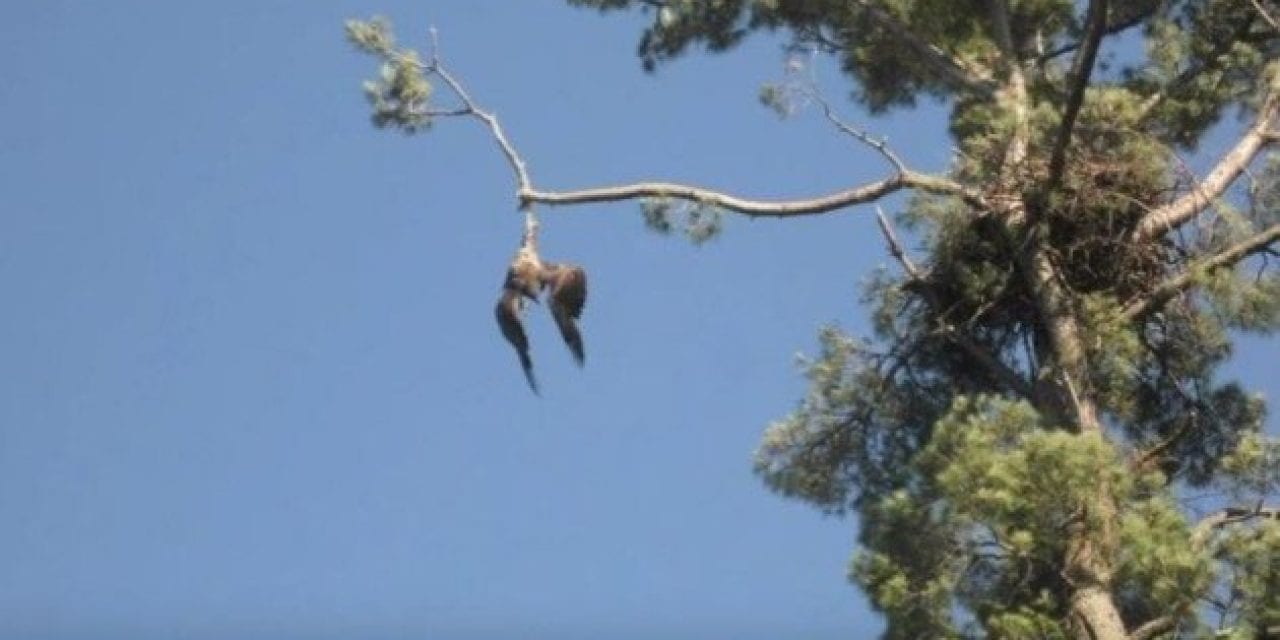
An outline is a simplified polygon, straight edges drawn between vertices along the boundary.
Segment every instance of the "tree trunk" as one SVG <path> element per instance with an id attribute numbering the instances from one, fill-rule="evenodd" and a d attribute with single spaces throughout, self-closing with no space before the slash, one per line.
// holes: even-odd
<path id="1" fill-rule="evenodd" d="M 1021 261 L 1020 267 L 1036 300 L 1044 330 L 1048 335 L 1048 353 L 1040 359 L 1044 367 L 1037 382 L 1037 409 L 1056 423 L 1074 430 L 1078 437 L 1105 437 L 1087 375 L 1088 365 L 1081 336 L 1082 332 L 1069 291 L 1064 287 L 1041 239 L 1033 237 L 1030 248 Z M 1076 516 L 1068 529 L 1069 537 L 1061 572 L 1070 586 L 1070 628 L 1078 640 L 1124 640 L 1127 636 L 1123 622 L 1111 594 L 1114 555 L 1117 547 L 1118 515 L 1108 478 L 1100 477 L 1093 497 L 1076 507 Z"/>
<path id="2" fill-rule="evenodd" d="M 1065 286 L 1051 258 L 1050 248 L 1036 224 L 1025 187 L 1015 175 L 1025 162 L 1030 146 L 1029 102 L 1019 60 L 1013 59 L 1013 48 L 1006 33 L 1004 54 L 1010 57 L 1004 85 L 997 99 L 1016 123 L 1002 163 L 998 187 L 991 200 L 1003 205 L 1000 216 L 1011 237 L 1022 236 L 1028 241 L 1016 259 L 1021 274 L 1034 297 L 1045 337 L 1044 352 L 1037 355 L 1042 368 L 1036 374 L 1032 400 L 1039 412 L 1058 427 L 1070 429 L 1079 437 L 1105 437 L 1094 395 L 1088 384 L 1090 378 L 1080 323 L 1072 293 Z M 1069 586 L 1069 629 L 1078 640 L 1127 640 L 1125 628 L 1111 591 L 1118 537 L 1118 510 L 1108 478 L 1100 477 L 1092 496 L 1075 505 L 1075 516 L 1068 528 L 1068 539 L 1060 571 Z M 996 25 L 1008 25 L 1004 2 L 992 3 Z"/>
<path id="3" fill-rule="evenodd" d="M 1074 637 L 1080 640 L 1125 640 L 1127 636 L 1123 623 L 1115 607 L 1109 590 L 1101 585 L 1090 585 L 1074 590 L 1071 601 L 1071 625 Z"/>

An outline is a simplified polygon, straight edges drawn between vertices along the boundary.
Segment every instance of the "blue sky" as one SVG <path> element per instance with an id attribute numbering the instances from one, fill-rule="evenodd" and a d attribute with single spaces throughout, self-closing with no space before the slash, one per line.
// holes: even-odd
<path id="1" fill-rule="evenodd" d="M 575 11 L 558 2 L 44 2 L 12 4 L 0 29 L 0 293 L 0 567 L 0 638 L 113 638 L 858 637 L 881 626 L 843 577 L 855 527 L 769 494 L 750 472 L 750 455 L 766 422 L 789 411 L 804 389 L 793 362 L 825 321 L 864 327 L 857 283 L 886 259 L 868 210 L 783 222 L 730 219 L 724 236 L 701 248 L 646 232 L 634 203 L 544 212 L 543 255 L 585 264 L 593 284 L 584 319 L 589 366 L 577 371 L 544 313 L 528 321 L 544 396 L 531 396 L 491 317 L 498 286 L 520 233 L 510 174 L 483 131 L 471 122 L 443 122 L 428 135 L 409 138 L 371 128 L 358 85 L 374 68 L 341 39 L 344 18 L 382 13 L 392 18 L 406 41 L 438 27 L 447 60 L 482 104 L 498 113 L 543 188 L 571 188 L 645 178 L 681 179 L 759 197 L 803 196 L 884 175 L 884 165 L 812 115 L 782 122 L 755 102 L 758 87 L 782 73 L 779 42 L 757 38 L 730 56 L 695 56 L 646 76 L 633 55 L 642 17 Z M 936 105 L 870 122 L 919 170 L 943 169 L 950 149 Z M 1276 397 L 1274 342 L 1249 341 L 1237 369 Z M 833 96 L 846 90 L 838 77 L 824 77 Z"/>

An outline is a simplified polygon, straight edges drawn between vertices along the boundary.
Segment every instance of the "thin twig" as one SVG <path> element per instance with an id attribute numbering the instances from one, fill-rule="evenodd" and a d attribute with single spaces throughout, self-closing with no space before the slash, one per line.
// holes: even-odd
<path id="1" fill-rule="evenodd" d="M 803 93 L 808 97 L 816 102 L 822 109 L 825 117 L 840 131 L 854 138 L 875 150 L 889 162 L 899 174 L 907 172 L 905 165 L 901 159 L 888 147 L 886 138 L 875 139 L 867 132 L 848 123 L 839 117 L 828 101 L 814 88 L 806 88 Z"/>
<path id="2" fill-rule="evenodd" d="M 426 67 L 425 71 L 437 76 L 443 81 L 465 106 L 466 111 L 486 124 L 515 174 L 518 192 L 522 193 L 532 189 L 532 184 L 524 161 L 507 137 L 501 124 L 495 115 L 479 108 L 462 85 L 444 67 L 437 53 L 433 53 L 431 61 Z"/>

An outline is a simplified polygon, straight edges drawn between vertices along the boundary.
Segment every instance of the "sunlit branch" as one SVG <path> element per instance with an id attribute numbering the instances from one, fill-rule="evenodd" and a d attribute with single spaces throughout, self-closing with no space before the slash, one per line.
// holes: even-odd
<path id="1" fill-rule="evenodd" d="M 571 191 L 550 191 L 528 190 L 519 194 L 521 201 L 551 205 L 562 205 L 617 201 L 645 198 L 668 198 L 709 205 L 728 211 L 759 217 L 788 217 L 826 213 L 850 206 L 874 201 L 905 188 L 959 197 L 977 208 L 986 208 L 985 198 L 976 191 L 945 178 L 909 171 L 890 177 L 816 198 L 795 200 L 752 200 L 705 188 L 683 184 L 660 182 L 647 182 Z"/>
<path id="2" fill-rule="evenodd" d="M 907 172 L 905 164 L 887 145 L 887 139 L 882 138 L 878 139 L 874 138 L 867 132 L 848 123 L 839 117 L 826 99 L 815 89 L 805 90 L 805 95 L 816 102 L 823 111 L 824 115 L 838 130 L 870 147 L 885 158 L 899 174 Z"/>
<path id="3" fill-rule="evenodd" d="M 1145 241 L 1178 227 L 1197 216 L 1229 188 L 1263 147 L 1276 141 L 1277 137 L 1270 129 L 1280 109 L 1280 74 L 1276 74 L 1254 122 L 1235 145 L 1214 167 L 1197 188 L 1177 199 L 1153 210 L 1144 216 L 1133 233 L 1133 240 L 1140 242 Z"/>
<path id="4" fill-rule="evenodd" d="M 1212 256 L 1189 265 L 1184 271 L 1160 284 L 1151 292 L 1141 299 L 1129 303 L 1121 312 L 1121 318 L 1126 321 L 1137 319 L 1155 310 L 1183 291 L 1194 285 L 1198 275 L 1233 265 L 1252 254 L 1267 250 L 1270 244 L 1280 240 L 1280 222 Z"/>
<path id="5" fill-rule="evenodd" d="M 1022 63 L 1017 51 L 1010 22 L 1008 0 L 988 0 L 988 9 L 993 23 L 994 39 L 1001 53 L 1002 60 L 1001 71 L 1005 74 L 1002 100 L 1006 101 L 1015 122 L 1014 131 L 1006 148 L 1002 171 L 1005 179 L 1011 177 L 1009 172 L 1022 165 L 1026 157 L 1031 135 L 1028 118 L 1028 107 L 1027 82 Z"/>
<path id="6" fill-rule="evenodd" d="M 902 265 L 910 279 L 924 284 L 924 276 L 907 254 L 891 224 L 881 208 L 877 204 L 876 209 L 877 222 L 884 236 L 889 249 L 890 255 Z"/>
<path id="7" fill-rule="evenodd" d="M 424 73 L 438 77 L 463 105 L 458 109 L 430 111 L 426 115 L 468 117 L 478 119 L 490 132 L 516 177 L 518 202 L 524 207 L 532 204 L 565 205 L 653 198 L 675 199 L 706 205 L 750 216 L 769 217 L 785 217 L 820 214 L 863 203 L 871 202 L 903 189 L 913 189 L 958 197 L 977 209 L 989 208 L 980 191 L 943 177 L 912 171 L 881 141 L 843 122 L 824 104 L 828 118 L 844 132 L 858 139 L 880 153 L 893 166 L 895 173 L 888 177 L 818 197 L 792 200 L 754 200 L 699 186 L 667 182 L 644 182 L 566 191 L 544 191 L 535 187 L 522 157 L 511 142 L 497 117 L 493 113 L 480 108 L 461 83 L 444 66 L 438 54 L 433 30 L 432 35 L 433 47 L 430 60 L 421 66 Z"/>
<path id="8" fill-rule="evenodd" d="M 1262 18 L 1274 29 L 1280 31 L 1280 22 L 1277 22 L 1276 18 L 1272 17 L 1269 13 L 1258 0 L 1250 0 L 1250 1 Z"/>
<path id="9" fill-rule="evenodd" d="M 490 131 L 516 176 L 518 190 L 522 192 L 531 188 L 531 183 L 525 163 L 509 140 L 496 116 L 479 108 L 462 85 L 443 66 L 440 57 L 436 30 L 433 27 L 430 31 L 432 40 L 431 58 L 424 71 L 440 78 L 463 104 L 464 107 L 458 115 L 470 115 L 482 121 Z"/>

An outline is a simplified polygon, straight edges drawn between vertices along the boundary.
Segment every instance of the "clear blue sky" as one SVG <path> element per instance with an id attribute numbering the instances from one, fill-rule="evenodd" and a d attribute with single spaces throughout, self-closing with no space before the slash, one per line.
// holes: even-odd
<path id="1" fill-rule="evenodd" d="M 811 117 L 782 123 L 755 102 L 758 87 L 782 71 L 778 42 L 759 38 L 728 57 L 695 56 L 647 77 L 633 55 L 641 17 L 574 11 L 556 0 L 413 2 L 43 2 L 11 3 L 0 31 L 0 462 L 0 639 L 461 638 L 828 638 L 865 636 L 881 626 L 843 577 L 855 526 L 769 494 L 750 472 L 750 455 L 766 422 L 789 411 L 804 389 L 792 361 L 825 321 L 861 329 L 856 284 L 886 258 L 866 209 L 784 223 L 730 218 L 725 236 L 701 248 L 645 232 L 635 204 L 583 207 L 544 214 L 543 254 L 585 264 L 593 283 L 584 321 L 589 366 L 577 371 L 543 313 L 529 322 L 544 397 L 532 397 L 491 318 L 499 283 L 519 235 L 510 174 L 483 132 L 471 122 L 444 122 L 427 136 L 407 138 L 371 128 L 358 85 L 374 67 L 341 39 L 345 17 L 388 14 L 407 40 L 438 26 L 447 58 L 483 104 L 499 113 L 543 188 L 568 188 L 643 178 L 679 178 L 759 197 L 808 195 L 882 175 L 882 162 Z M 944 168 L 950 147 L 936 106 L 870 123 L 919 169 Z M 1275 343 L 1254 341 L 1238 367 L 1276 398 Z M 828 77 L 833 95 L 847 87 Z"/>

